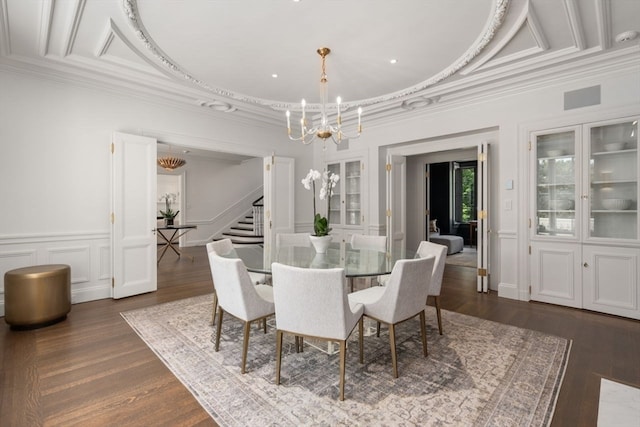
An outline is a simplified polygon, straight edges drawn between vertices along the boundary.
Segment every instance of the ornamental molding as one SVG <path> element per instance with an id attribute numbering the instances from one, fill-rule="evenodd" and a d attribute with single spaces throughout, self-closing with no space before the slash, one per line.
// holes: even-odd
<path id="1" fill-rule="evenodd" d="M 122 8 L 129 24 L 145 47 L 160 63 L 165 68 L 181 79 L 197 86 L 214 95 L 239 102 L 267 108 L 277 111 L 297 110 L 301 107 L 297 104 L 285 103 L 253 97 L 228 90 L 212 86 L 194 76 L 182 67 L 163 51 L 148 33 L 140 17 L 138 10 L 137 0 L 122 0 Z M 503 23 L 509 4 L 510 0 L 494 0 L 493 15 L 482 34 L 468 50 L 449 66 L 434 76 L 418 84 L 396 92 L 376 97 L 343 104 L 343 110 L 347 111 L 356 106 L 368 106 L 406 99 L 450 77 L 468 64 L 482 52 L 491 41 Z M 309 111 L 321 111 L 321 104 L 308 104 L 305 108 Z M 220 110 L 230 112 L 237 110 L 233 107 L 221 108 L 217 106 Z M 200 105 L 210 107 L 206 102 Z"/>

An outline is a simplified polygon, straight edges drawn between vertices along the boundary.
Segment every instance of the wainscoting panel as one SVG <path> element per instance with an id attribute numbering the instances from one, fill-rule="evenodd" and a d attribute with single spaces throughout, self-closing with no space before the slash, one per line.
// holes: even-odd
<path id="1" fill-rule="evenodd" d="M 4 285 L 4 275 L 7 271 L 23 267 L 47 264 L 68 264 L 71 268 L 71 299 L 73 304 L 111 297 L 111 254 L 109 233 L 83 233 L 70 235 L 14 236 L 4 239 L 0 238 L 0 316 L 4 316 L 5 310 Z"/>

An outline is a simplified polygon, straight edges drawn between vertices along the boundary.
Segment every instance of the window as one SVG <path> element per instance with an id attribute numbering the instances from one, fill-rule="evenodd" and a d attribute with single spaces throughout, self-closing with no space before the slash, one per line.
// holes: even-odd
<path id="1" fill-rule="evenodd" d="M 454 220 L 458 223 L 468 223 L 473 220 L 476 220 L 476 200 L 477 162 L 453 162 L 454 200 Z"/>

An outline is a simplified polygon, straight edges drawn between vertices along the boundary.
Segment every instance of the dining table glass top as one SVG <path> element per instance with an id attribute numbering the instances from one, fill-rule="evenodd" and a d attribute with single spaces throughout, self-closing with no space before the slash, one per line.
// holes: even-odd
<path id="1" fill-rule="evenodd" d="M 303 247 L 274 247 L 270 250 L 261 245 L 249 245 L 235 247 L 233 251 L 221 256 L 232 258 L 241 258 L 249 272 L 271 274 L 271 264 L 275 262 L 303 268 L 344 268 L 346 277 L 362 277 L 389 274 L 397 260 L 415 257 L 415 252 L 404 250 L 394 250 L 386 252 L 363 248 L 353 248 L 350 243 L 340 242 L 333 242 L 325 254 L 317 254 L 313 246 Z"/>

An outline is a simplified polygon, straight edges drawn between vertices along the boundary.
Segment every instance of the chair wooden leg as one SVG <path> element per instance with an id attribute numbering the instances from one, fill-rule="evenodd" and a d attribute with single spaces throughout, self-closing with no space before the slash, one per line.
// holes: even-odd
<path id="1" fill-rule="evenodd" d="M 346 356 L 346 340 L 341 340 L 340 343 L 340 400 L 343 401 L 344 399 L 344 384 L 345 378 Z"/>
<path id="2" fill-rule="evenodd" d="M 302 339 L 298 336 L 295 336 L 295 347 L 296 353 L 300 353 L 300 339 Z"/>
<path id="3" fill-rule="evenodd" d="M 439 330 L 439 334 L 442 335 L 443 333 L 442 325 L 441 312 L 439 296 L 434 296 L 435 305 L 437 314 L 438 326 Z"/>
<path id="4" fill-rule="evenodd" d="M 276 385 L 280 384 L 281 361 L 283 333 L 281 330 L 277 330 L 276 333 Z"/>
<path id="5" fill-rule="evenodd" d="M 381 324 L 380 322 L 377 322 L 376 331 L 376 335 L 379 339 L 380 336 L 380 332 Z"/>
<path id="6" fill-rule="evenodd" d="M 266 316 L 263 320 L 263 330 L 266 335 L 267 332 L 267 321 Z"/>
<path id="7" fill-rule="evenodd" d="M 398 378 L 397 359 L 396 349 L 395 336 L 395 325 L 391 324 L 389 324 L 389 335 L 391 352 L 392 360 L 393 374 L 394 378 Z"/>
<path id="8" fill-rule="evenodd" d="M 248 349 L 248 345 L 250 332 L 250 326 L 251 322 L 247 321 L 244 326 L 243 348 L 242 353 L 242 359 L 241 372 L 243 375 L 246 371 L 246 362 Z"/>
<path id="9" fill-rule="evenodd" d="M 212 316 L 211 325 L 214 326 L 215 324 L 218 301 L 217 299 L 217 295 L 214 290 L 213 296 L 212 309 Z"/>
<path id="10" fill-rule="evenodd" d="M 223 315 L 223 310 L 221 307 L 218 312 L 218 317 L 216 329 L 217 333 L 216 334 L 215 351 L 217 352 L 219 351 L 219 347 L 221 334 L 221 330 Z"/>
<path id="11" fill-rule="evenodd" d="M 359 354 L 360 364 L 364 363 L 363 360 L 363 340 L 364 330 L 363 321 L 363 317 L 361 317 L 359 321 Z"/>
<path id="12" fill-rule="evenodd" d="M 423 351 L 424 357 L 428 356 L 427 340 L 426 333 L 426 317 L 425 312 L 423 309 L 420 313 L 420 319 L 421 335 L 423 347 Z"/>

